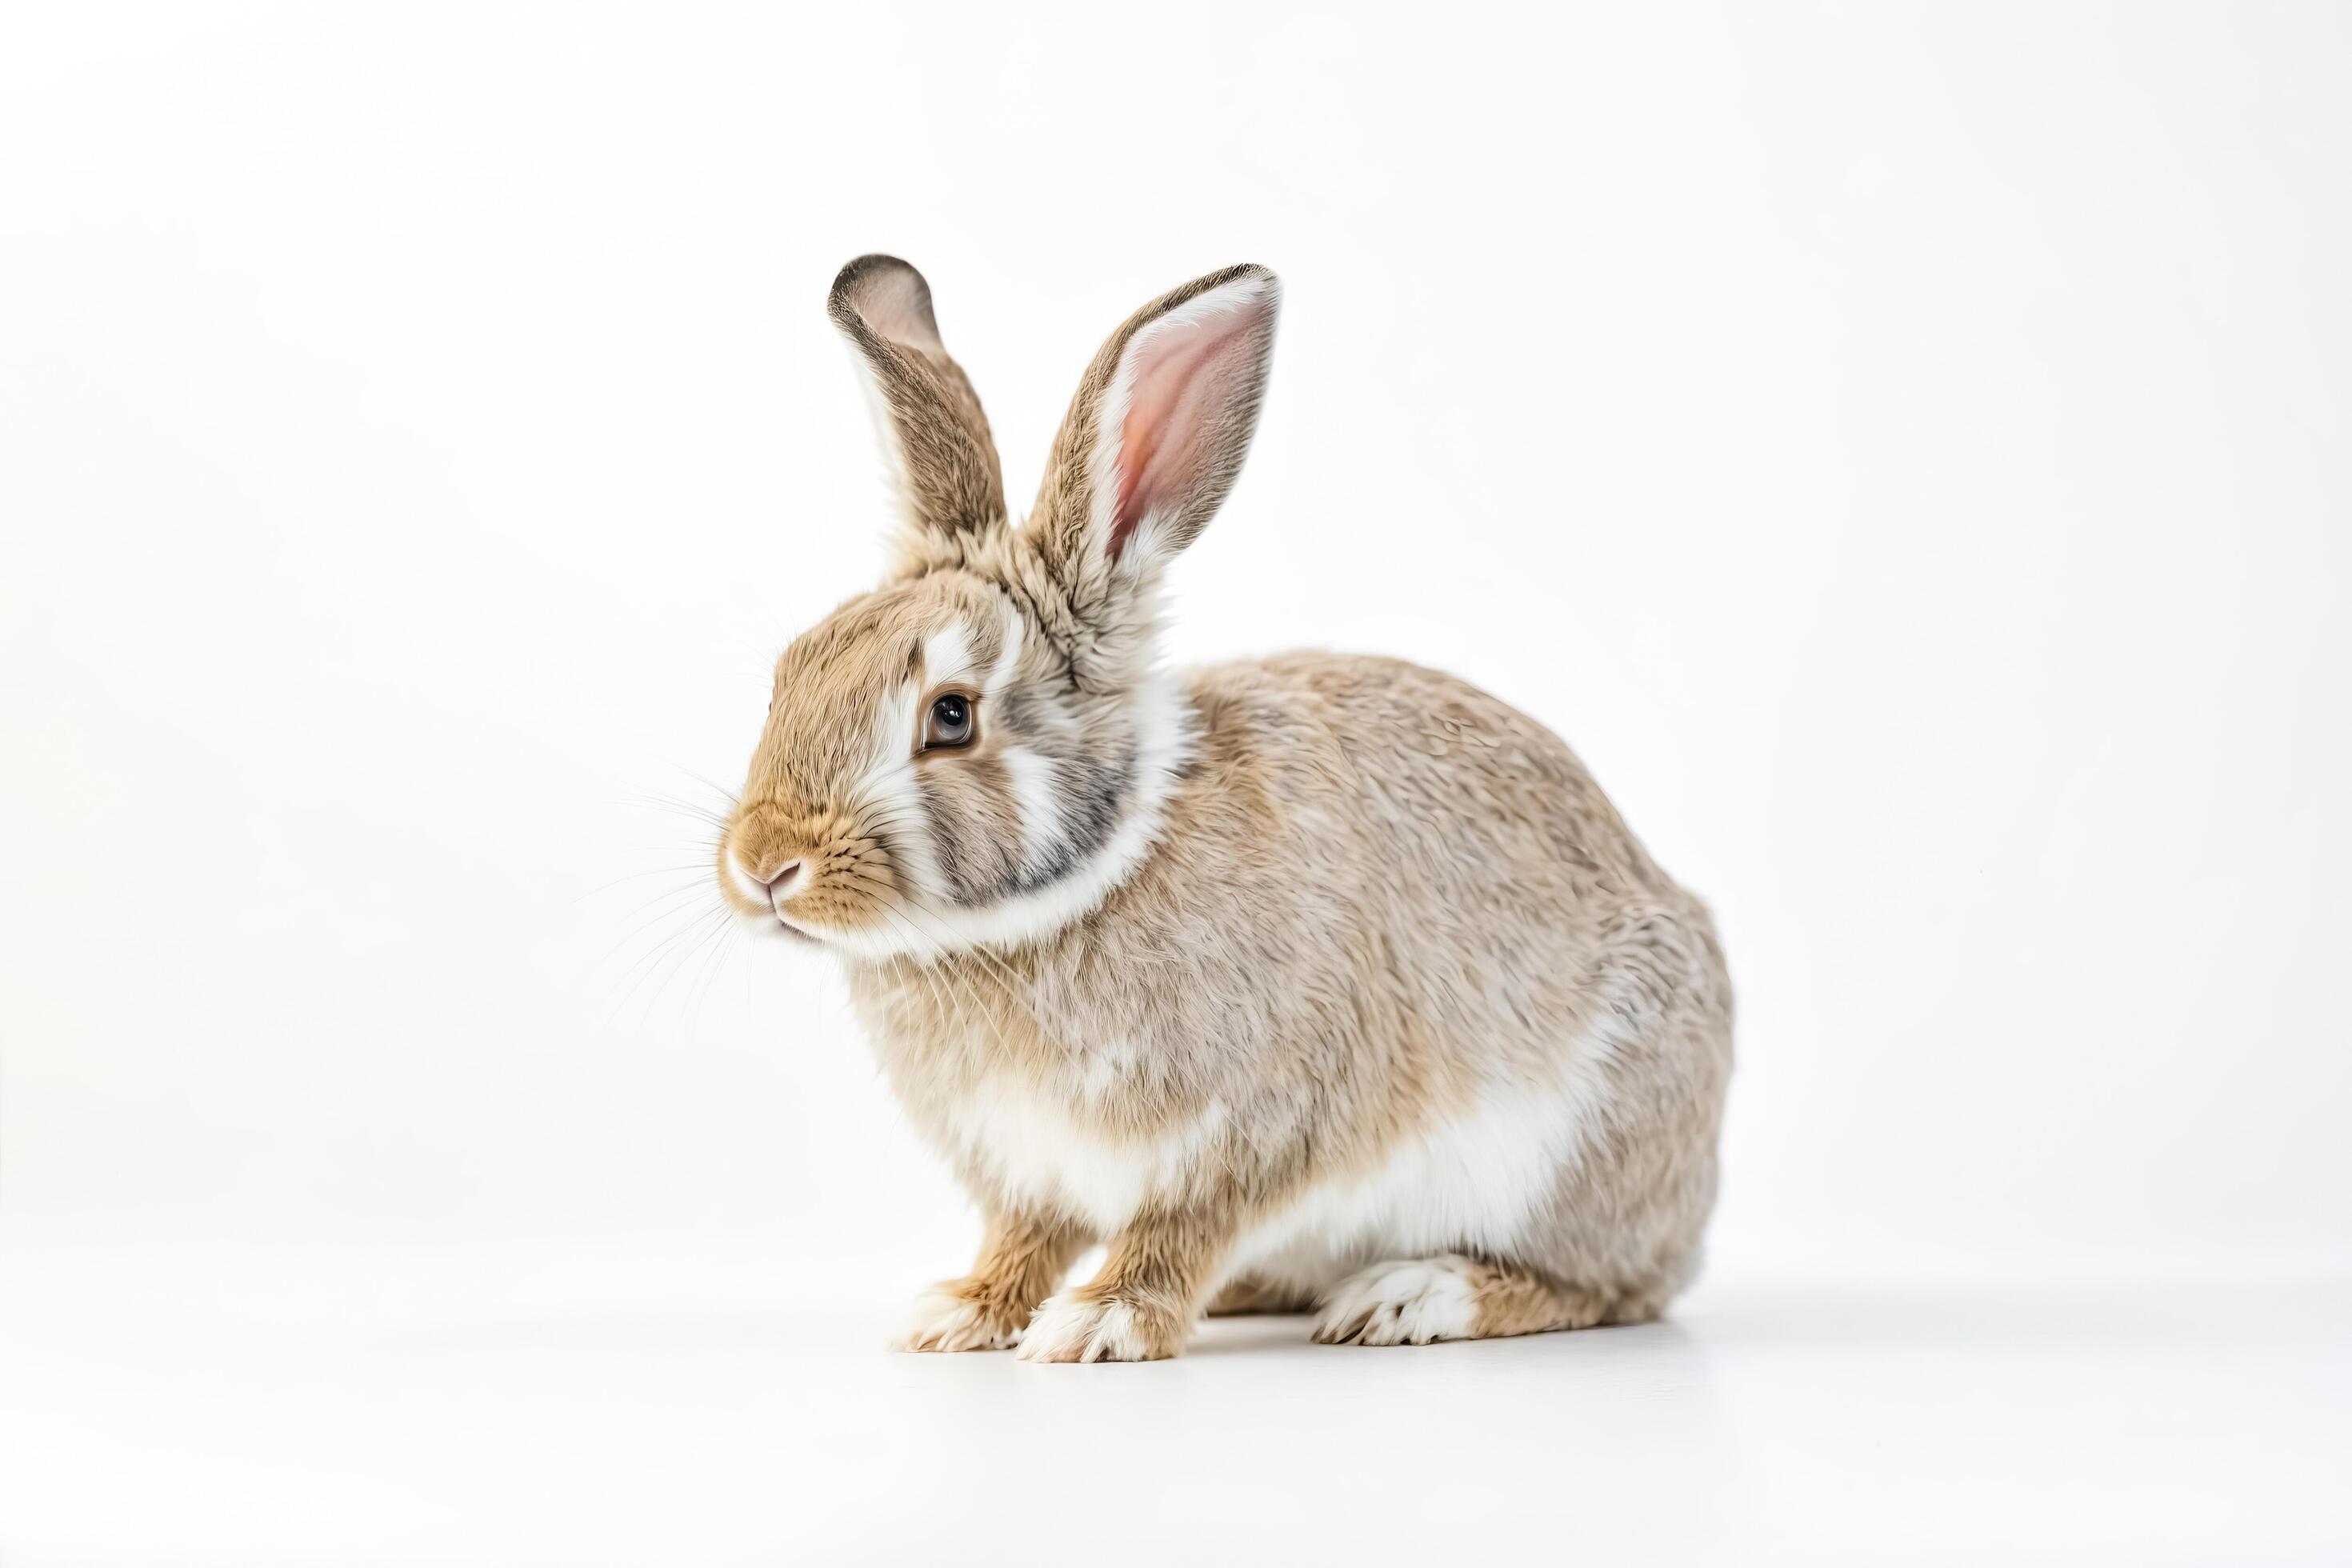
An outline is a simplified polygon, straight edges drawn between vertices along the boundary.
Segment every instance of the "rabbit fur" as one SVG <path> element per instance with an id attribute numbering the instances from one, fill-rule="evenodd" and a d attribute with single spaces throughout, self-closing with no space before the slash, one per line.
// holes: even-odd
<path id="1" fill-rule="evenodd" d="M 971 1270 L 923 1294 L 900 1344 L 922 1352 L 1008 1348 L 1033 1361 L 1141 1360 L 1177 1354 L 1202 1310 L 1314 1311 L 1318 1341 L 1412 1344 L 1652 1320 L 1692 1275 L 1717 1185 L 1717 1141 L 1731 1061 L 1731 988 L 1708 912 L 1655 865 L 1562 741 L 1465 681 L 1387 658 L 1300 652 L 1171 674 L 1155 658 L 1164 570 L 1206 525 L 1234 482 L 1258 420 L 1280 295 L 1274 274 L 1248 265 L 1211 273 L 1146 304 L 1112 334 L 1081 379 L 1026 522 L 1013 526 L 982 405 L 941 341 L 924 279 L 895 258 L 864 257 L 843 269 L 829 300 L 878 418 L 900 523 L 888 577 L 795 640 L 779 661 L 768 718 L 717 857 L 723 894 L 760 928 L 834 950 L 890 1086 L 981 1207 L 985 1237 Z M 1065 1287 L 1074 1260 L 1097 1243 L 1107 1252 L 1092 1279 Z"/>

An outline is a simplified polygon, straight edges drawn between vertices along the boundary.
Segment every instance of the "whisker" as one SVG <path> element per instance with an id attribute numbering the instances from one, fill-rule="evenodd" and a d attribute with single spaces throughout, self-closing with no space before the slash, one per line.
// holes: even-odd
<path id="1" fill-rule="evenodd" d="M 728 939 L 739 933 L 740 929 L 730 922 L 720 922 L 710 933 L 698 942 L 681 962 L 679 967 L 680 972 L 693 964 L 698 957 L 704 958 L 706 963 L 710 961 L 706 955 L 724 952 Z M 698 1016 L 698 978 L 703 972 L 697 969 L 698 981 L 689 981 L 688 1015 L 690 1021 Z"/>
<path id="2" fill-rule="evenodd" d="M 709 895 L 717 910 L 725 910 L 729 908 L 719 897 L 715 887 L 699 882 L 677 888 L 658 895 L 628 912 L 628 918 L 644 916 L 603 958 L 607 963 L 631 942 L 638 939 L 660 921 L 680 914 L 698 895 Z"/>
<path id="3" fill-rule="evenodd" d="M 701 805 L 648 793 L 638 792 L 624 796 L 628 803 L 646 808 L 659 810 L 704 821 L 723 831 L 729 825 L 729 816 Z"/>
<path id="4" fill-rule="evenodd" d="M 722 909 L 712 912 L 696 922 L 686 934 L 693 940 L 669 944 L 667 966 L 658 963 L 646 972 L 640 984 L 649 984 L 653 986 L 648 1000 L 657 997 L 675 981 L 688 961 L 724 928 L 730 912 Z"/>
<path id="5" fill-rule="evenodd" d="M 677 771 L 711 790 L 725 800 L 730 807 L 740 805 L 740 798 L 736 793 L 689 769 L 679 766 Z"/>
<path id="6" fill-rule="evenodd" d="M 583 890 L 572 900 L 576 904 L 617 887 L 624 883 L 663 875 L 692 876 L 698 879 L 712 873 L 712 866 L 706 864 L 657 867 L 622 875 L 608 881 Z"/>
<path id="7" fill-rule="evenodd" d="M 729 912 L 720 909 L 709 910 L 685 925 L 675 929 L 639 956 L 614 980 L 611 1013 L 616 1017 L 630 1005 L 646 984 L 659 973 L 663 958 L 677 950 L 682 942 L 700 933 L 713 919 Z"/>

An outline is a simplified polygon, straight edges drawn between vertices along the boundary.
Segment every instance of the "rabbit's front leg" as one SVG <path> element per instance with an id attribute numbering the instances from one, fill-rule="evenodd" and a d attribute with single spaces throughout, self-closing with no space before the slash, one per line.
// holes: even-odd
<path id="1" fill-rule="evenodd" d="M 1005 1349 L 1018 1342 L 1038 1307 L 1058 1287 L 1071 1263 L 1090 1240 L 1083 1230 L 1054 1216 L 990 1209 L 986 1216 L 983 1244 L 969 1275 L 936 1285 L 919 1298 L 907 1327 L 894 1347 L 911 1352 L 950 1352 Z"/>
<path id="2" fill-rule="evenodd" d="M 1139 1361 L 1169 1358 L 1179 1352 L 1191 1331 L 1194 1317 L 1239 1229 L 1237 1213 L 1193 1207 L 1140 1213 L 1110 1240 L 1103 1266 L 1091 1280 L 1045 1300 L 1021 1341 L 1020 1359 L 1037 1362 Z"/>

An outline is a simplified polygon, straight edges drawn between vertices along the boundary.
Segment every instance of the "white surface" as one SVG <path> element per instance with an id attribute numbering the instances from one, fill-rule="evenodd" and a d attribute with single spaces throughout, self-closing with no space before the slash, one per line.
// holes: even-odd
<path id="1" fill-rule="evenodd" d="M 0 1460 L 9 1482 L 0 1562 L 43 1564 L 587 1564 L 1475 1562 L 2245 1564 L 2343 1563 L 2352 1551 L 2343 1479 L 2352 1465 L 2352 1282 L 1706 1289 L 1670 1324 L 1421 1349 L 1311 1346 L 1305 1318 L 1220 1321 L 1182 1361 L 1110 1368 L 1033 1366 L 1006 1354 L 898 1356 L 877 1348 L 892 1301 L 809 1300 L 806 1276 L 672 1258 L 658 1286 L 629 1286 L 604 1258 L 341 1257 L 169 1269 L 145 1281 L 78 1268 L 73 1322 L 33 1321 L 12 1278 L 0 1329 Z"/>
<path id="2" fill-rule="evenodd" d="M 2316 1351 L 2344 1297 L 2147 1293 L 2137 1281 L 2352 1278 L 2352 1079 L 2340 971 L 2352 944 L 2352 11 L 2341 6 L 1478 7 L 1330 16 L 1268 5 L 1180 26 L 1149 8 L 86 5 L 0 8 L 0 1252 L 6 1273 L 9 1568 L 103 1536 L 161 1562 L 499 1552 L 568 1538 L 621 1559 L 703 1530 L 708 1556 L 830 1527 L 917 1534 L 1031 1509 L 1115 1517 L 1147 1542 L 1211 1531 L 1223 1490 L 1290 1502 L 1261 1531 L 1381 1543 L 1415 1510 L 1468 1537 L 1533 1494 L 1525 1448 L 1479 1468 L 1488 1405 L 1566 1446 L 1543 1516 L 1565 1552 L 1591 1520 L 1860 1542 L 1898 1527 L 1908 1556 L 1986 1531 L 2196 1559 L 2344 1542 L 2304 1485 L 2342 1432 L 2293 1416 L 2343 1365 Z M 1287 300 L 1265 426 L 1234 501 L 1174 572 L 1181 658 L 1317 645 L 1385 650 L 1463 672 L 1561 730 L 1661 858 L 1717 909 L 1742 1005 L 1711 1290 L 1679 1331 L 1419 1357 L 1220 1355 L 1097 1384 L 869 1359 L 917 1286 L 962 1267 L 972 1220 L 888 1103 L 823 970 L 709 926 L 699 822 L 637 803 L 740 777 L 781 645 L 875 573 L 886 516 L 870 429 L 821 298 L 842 260 L 880 247 L 921 266 L 1024 498 L 1087 357 L 1130 308 L 1188 276 L 1244 258 L 1280 270 Z M 1958 1294 L 1824 1295 L 1823 1279 L 1973 1280 Z"/>

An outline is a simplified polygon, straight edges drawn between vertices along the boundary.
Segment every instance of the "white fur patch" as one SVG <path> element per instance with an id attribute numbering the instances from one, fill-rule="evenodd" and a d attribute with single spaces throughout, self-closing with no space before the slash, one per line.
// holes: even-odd
<path id="1" fill-rule="evenodd" d="M 1021 1340 L 1020 1360 L 1036 1362 L 1129 1362 L 1151 1359 L 1166 1352 L 1153 1348 L 1140 1330 L 1133 1308 L 1119 1300 L 1095 1303 L 1056 1295 L 1041 1306 Z"/>
<path id="2" fill-rule="evenodd" d="M 1440 1340 L 1472 1337 L 1476 1315 L 1475 1291 L 1460 1258 L 1380 1263 L 1346 1279 L 1330 1295 L 1318 1320 L 1315 1337 L 1327 1342 L 1353 1342 L 1368 1345 L 1425 1344 Z"/>
<path id="3" fill-rule="evenodd" d="M 1046 1207 L 1064 1206 L 1107 1233 L 1116 1231 L 1152 1196 L 1182 1184 L 1203 1152 L 1226 1123 L 1226 1107 L 1213 1100 L 1191 1123 L 1157 1137 L 1132 1141 L 1108 1138 L 1076 1120 L 1066 1108 L 1010 1076 L 992 1076 L 950 1107 L 949 1140 L 958 1153 L 989 1171 L 1010 1195 Z"/>
<path id="4" fill-rule="evenodd" d="M 1043 863 L 1061 837 L 1062 817 L 1052 760 L 1024 747 L 1009 747 L 1002 753 L 1022 830 L 1024 870 Z"/>
<path id="5" fill-rule="evenodd" d="M 741 896 L 754 904 L 768 905 L 771 900 L 769 889 L 754 878 L 731 847 L 726 855 L 726 865 Z"/>
<path id="6" fill-rule="evenodd" d="M 984 701 L 992 701 L 1002 694 L 1015 671 L 1026 635 L 1026 624 L 1008 599 L 1000 603 L 1000 649 L 998 657 L 982 685 L 982 693 Z"/>
<path id="7" fill-rule="evenodd" d="M 1100 1102 L 1117 1091 L 1127 1075 L 1139 1061 L 1139 1053 L 1132 1038 L 1119 1037 L 1085 1051 L 1079 1086 L 1081 1092 L 1089 1102 Z"/>
<path id="8" fill-rule="evenodd" d="M 972 674 L 972 652 L 969 636 L 961 623 L 952 623 L 925 638 L 922 652 L 925 681 L 933 687 L 950 681 L 970 679 Z"/>
<path id="9" fill-rule="evenodd" d="M 1605 1108 L 1611 1035 L 1596 1028 L 1569 1048 L 1563 1075 L 1549 1081 L 1495 1081 L 1473 1110 L 1426 1130 L 1364 1173 L 1309 1189 L 1290 1207 L 1244 1236 L 1229 1257 L 1225 1278 L 1250 1272 L 1318 1293 L 1370 1259 L 1465 1251 L 1507 1253 L 1580 1156 L 1587 1132 Z"/>

